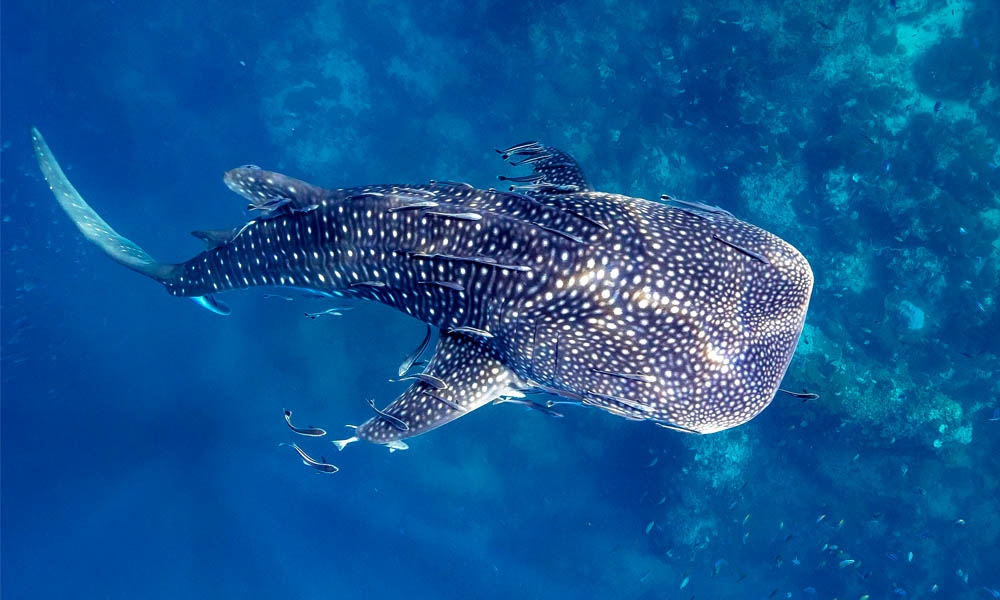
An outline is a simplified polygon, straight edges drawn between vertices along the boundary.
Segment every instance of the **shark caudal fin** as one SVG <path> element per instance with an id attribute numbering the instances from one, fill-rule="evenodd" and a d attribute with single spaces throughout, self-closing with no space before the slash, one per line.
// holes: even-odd
<path id="1" fill-rule="evenodd" d="M 158 262 L 140 247 L 117 232 L 94 211 L 81 196 L 68 179 L 39 131 L 32 127 L 31 133 L 35 154 L 44 177 L 57 201 L 83 235 L 115 261 L 124 266 L 162 283 L 167 282 L 178 276 L 182 266 Z M 200 305 L 219 314 L 229 314 L 229 308 L 208 296 L 191 298 Z"/>

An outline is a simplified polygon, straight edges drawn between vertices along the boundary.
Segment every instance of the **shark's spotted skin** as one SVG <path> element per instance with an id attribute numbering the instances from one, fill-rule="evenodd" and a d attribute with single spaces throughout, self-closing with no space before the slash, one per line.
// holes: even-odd
<path id="1" fill-rule="evenodd" d="M 813 281 L 808 262 L 788 243 L 719 209 L 696 203 L 669 204 L 594 191 L 576 162 L 563 152 L 531 141 L 500 152 L 506 160 L 534 167 L 532 174 L 510 178 L 514 191 L 483 190 L 461 183 L 439 182 L 329 190 L 249 165 L 226 173 L 225 183 L 248 200 L 256 218 L 232 231 L 195 233 L 207 241 L 210 249 L 182 265 L 162 265 L 106 225 L 69 184 L 38 132 L 32 131 L 40 164 L 57 198 L 83 232 L 115 260 L 163 283 L 171 294 L 197 298 L 201 304 L 222 312 L 212 293 L 267 284 L 303 288 L 327 294 L 374 300 L 394 307 L 438 328 L 440 335 L 433 357 L 404 393 L 383 409 L 373 402 L 374 416 L 358 428 L 357 437 L 386 445 L 433 429 L 492 401 L 526 391 L 546 392 L 632 419 L 647 420 L 684 431 L 708 433 L 743 424 L 766 407 L 777 390 L 802 329 Z"/>

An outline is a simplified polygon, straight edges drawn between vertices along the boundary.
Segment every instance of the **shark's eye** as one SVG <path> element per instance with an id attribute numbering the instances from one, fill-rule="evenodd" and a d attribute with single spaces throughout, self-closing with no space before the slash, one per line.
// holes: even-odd
<path id="1" fill-rule="evenodd" d="M 248 164 L 241 167 L 239 168 L 243 169 L 258 170 L 263 170 L 260 166 L 252 164 Z"/>

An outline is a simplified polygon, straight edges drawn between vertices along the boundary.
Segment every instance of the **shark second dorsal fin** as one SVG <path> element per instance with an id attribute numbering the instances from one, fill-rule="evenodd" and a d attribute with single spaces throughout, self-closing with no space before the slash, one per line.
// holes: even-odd
<path id="1" fill-rule="evenodd" d="M 206 246 L 206 250 L 213 250 L 224 246 L 231 242 L 235 234 L 234 230 L 229 229 L 225 230 L 216 230 L 192 231 L 191 235 L 205 242 Z"/>
<path id="2" fill-rule="evenodd" d="M 456 333 L 442 332 L 433 355 L 424 372 L 436 380 L 446 382 L 446 387 L 438 387 L 423 379 L 417 380 L 401 395 L 384 409 L 376 409 L 377 415 L 357 428 L 357 437 L 377 444 L 387 444 L 424 433 L 454 420 L 520 387 L 529 387 L 505 366 L 488 340 Z"/>

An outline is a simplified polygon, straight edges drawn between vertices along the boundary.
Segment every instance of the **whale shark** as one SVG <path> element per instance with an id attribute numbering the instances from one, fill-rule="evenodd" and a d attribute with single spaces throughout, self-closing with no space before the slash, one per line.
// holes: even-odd
<path id="1" fill-rule="evenodd" d="M 814 281 L 808 261 L 790 243 L 715 206 L 665 196 L 655 201 L 595 190 L 577 161 L 565 151 L 534 141 L 497 151 L 503 160 L 529 173 L 499 176 L 506 189 L 481 189 L 467 183 L 435 180 L 418 184 L 382 184 L 331 190 L 250 164 L 224 173 L 223 182 L 248 203 L 251 219 L 233 229 L 193 232 L 208 245 L 204 252 L 181 264 L 160 263 L 105 222 L 72 186 L 39 131 L 31 129 L 36 158 L 54 196 L 82 234 L 116 262 L 162 284 L 170 295 L 190 298 L 211 311 L 225 315 L 231 311 L 215 297 L 222 292 L 259 286 L 286 286 L 335 297 L 375 301 L 408 314 L 438 331 L 432 355 L 404 392 L 381 409 L 370 399 L 373 416 L 356 428 L 355 439 L 398 448 L 404 439 L 428 432 L 488 404 L 545 393 L 559 402 L 595 407 L 618 416 L 688 433 L 709 434 L 745 424 L 767 407 L 777 393 L 802 331 Z"/>

